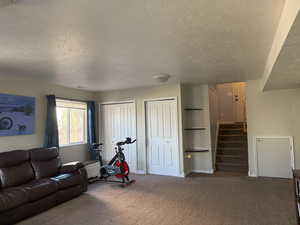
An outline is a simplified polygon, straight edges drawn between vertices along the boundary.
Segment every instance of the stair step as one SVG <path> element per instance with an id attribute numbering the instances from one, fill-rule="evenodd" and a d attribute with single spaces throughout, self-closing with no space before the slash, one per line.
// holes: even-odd
<path id="1" fill-rule="evenodd" d="M 219 142 L 217 147 L 220 148 L 238 148 L 247 149 L 247 143 L 246 141 L 244 142 Z"/>
<path id="2" fill-rule="evenodd" d="M 234 130 L 239 131 L 243 131 L 243 130 L 242 126 L 241 128 L 232 128 L 220 127 L 219 130 L 222 131 L 233 131 Z"/>
<path id="3" fill-rule="evenodd" d="M 217 148 L 216 162 L 216 166 L 220 169 L 226 171 L 244 171 L 248 170 L 248 150 L 247 152 L 248 144 L 248 140 L 247 134 L 244 130 L 244 123 L 233 123 L 231 124 L 220 124 Z"/>
<path id="4" fill-rule="evenodd" d="M 247 148 L 245 147 L 219 147 L 218 146 L 217 151 L 227 151 L 242 152 L 247 152 Z"/>
<path id="5" fill-rule="evenodd" d="M 248 171 L 248 167 L 247 163 L 223 163 L 217 162 L 216 165 L 216 169 L 219 171 L 237 172 L 242 172 L 247 173 Z"/>
<path id="6" fill-rule="evenodd" d="M 223 155 L 229 155 L 238 154 L 242 154 L 246 156 L 248 155 L 248 152 L 244 150 L 239 151 L 235 150 L 226 150 L 224 151 L 220 150 L 216 152 L 218 153 L 216 154 Z"/>
<path id="7" fill-rule="evenodd" d="M 247 147 L 247 146 L 231 147 L 224 147 L 224 146 L 222 147 L 218 146 L 217 150 L 217 154 L 229 155 L 246 154 L 246 155 L 248 154 Z"/>
<path id="8" fill-rule="evenodd" d="M 223 154 L 217 154 L 217 157 L 228 158 L 239 158 L 237 159 L 243 158 L 247 158 L 247 155 L 245 154 L 234 154 L 236 155 L 230 154 L 225 155 Z"/>
<path id="9" fill-rule="evenodd" d="M 219 135 L 234 134 L 242 134 L 247 135 L 246 131 L 245 133 L 243 129 L 219 129 Z"/>
<path id="10" fill-rule="evenodd" d="M 223 147 L 239 148 L 240 147 L 247 146 L 247 141 L 242 142 L 244 141 L 218 141 L 218 147 L 222 148 Z"/>
<path id="11" fill-rule="evenodd" d="M 243 133 L 239 134 L 220 134 L 219 137 L 246 137 L 247 135 Z"/>
<path id="12" fill-rule="evenodd" d="M 246 154 L 242 155 L 238 154 L 239 155 L 228 155 L 230 154 L 226 155 L 218 154 L 216 157 L 216 162 L 219 163 L 231 163 L 238 164 L 240 163 L 247 164 L 248 160 L 248 156 Z"/>
<path id="13" fill-rule="evenodd" d="M 243 129 L 244 125 L 243 127 L 243 124 L 220 124 L 220 128 L 233 129 L 238 129 L 236 128 Z"/>
<path id="14" fill-rule="evenodd" d="M 233 123 L 231 124 L 220 124 L 217 148 L 216 163 L 216 169 L 220 171 L 236 172 L 247 173 L 248 171 L 248 150 L 247 152 L 248 145 L 248 141 L 247 132 L 244 132 L 244 123 Z"/>
<path id="15" fill-rule="evenodd" d="M 233 141 L 236 142 L 234 141 L 241 142 L 247 142 L 247 137 L 248 136 L 239 134 L 236 134 L 232 135 L 219 135 L 218 140 L 220 142 L 224 141 L 229 142 Z"/>
<path id="16" fill-rule="evenodd" d="M 233 140 L 232 142 L 232 140 L 226 141 L 222 141 L 224 140 L 220 141 L 217 143 L 222 144 L 245 144 L 245 142 L 241 141 L 237 141 Z"/>
<path id="17" fill-rule="evenodd" d="M 225 163 L 221 162 L 223 163 L 217 163 L 217 165 L 222 166 L 231 166 L 241 167 L 245 167 L 249 166 L 245 163 Z"/>

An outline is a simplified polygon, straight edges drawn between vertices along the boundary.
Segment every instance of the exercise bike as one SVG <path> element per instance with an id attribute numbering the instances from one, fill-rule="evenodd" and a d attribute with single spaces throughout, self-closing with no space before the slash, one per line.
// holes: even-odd
<path id="1" fill-rule="evenodd" d="M 115 155 L 110 161 L 107 165 L 104 165 L 101 153 L 102 151 L 103 144 L 97 144 L 95 143 L 91 145 L 91 150 L 96 152 L 98 161 L 99 161 L 100 167 L 100 177 L 97 179 L 92 181 L 100 181 L 114 183 L 121 183 L 122 187 L 128 186 L 129 185 L 135 182 L 135 180 L 130 180 L 129 178 L 130 170 L 129 166 L 126 162 L 124 152 L 123 154 L 124 149 L 122 146 L 135 143 L 136 139 L 132 141 L 132 139 L 127 137 L 125 141 L 117 142 L 116 145 L 115 150 L 116 154 Z M 113 176 L 118 179 L 108 179 Z"/>

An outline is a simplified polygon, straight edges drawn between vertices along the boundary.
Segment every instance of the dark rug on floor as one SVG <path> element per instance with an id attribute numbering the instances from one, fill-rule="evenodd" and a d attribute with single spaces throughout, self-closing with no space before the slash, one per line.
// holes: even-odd
<path id="1" fill-rule="evenodd" d="M 251 178 L 240 176 L 220 174 L 222 175 L 193 175 L 187 178 L 179 178 L 149 175 L 145 176 L 141 175 L 133 176 L 138 181 L 130 187 L 122 188 L 114 184 L 97 183 L 90 185 L 88 192 L 81 196 L 36 216 L 23 221 L 18 225 L 292 225 L 296 224 L 292 181 L 287 179 Z"/>

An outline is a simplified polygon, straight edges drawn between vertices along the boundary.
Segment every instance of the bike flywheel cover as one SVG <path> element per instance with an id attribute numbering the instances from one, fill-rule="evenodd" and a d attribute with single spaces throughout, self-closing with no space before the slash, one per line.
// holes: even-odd
<path id="1" fill-rule="evenodd" d="M 121 170 L 121 166 L 123 170 L 123 173 L 116 174 L 115 177 L 119 179 L 121 179 L 125 177 L 126 176 L 128 176 L 129 172 L 129 167 L 127 163 L 126 161 L 125 163 L 125 161 L 121 163 L 118 161 L 117 160 L 114 164 L 115 167 L 119 167 Z M 122 163 L 122 167 L 121 165 Z"/>

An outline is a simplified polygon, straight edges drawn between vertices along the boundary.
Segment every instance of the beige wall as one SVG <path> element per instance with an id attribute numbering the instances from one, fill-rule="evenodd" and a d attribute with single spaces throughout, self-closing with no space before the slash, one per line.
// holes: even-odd
<path id="1" fill-rule="evenodd" d="M 294 136 L 295 150 L 295 164 L 296 168 L 300 168 L 300 89 L 280 90 L 261 92 L 260 80 L 256 80 L 254 81 L 248 81 L 246 90 L 247 110 L 249 151 L 249 167 L 251 175 L 255 173 L 254 165 L 253 136 Z M 281 162 L 273 162 L 275 164 Z"/>
<path id="2" fill-rule="evenodd" d="M 17 149 L 25 149 L 37 147 L 41 147 L 43 143 L 45 127 L 46 107 L 46 95 L 51 94 L 55 94 L 56 96 L 81 100 L 92 100 L 94 96 L 94 93 L 59 86 L 48 84 L 34 80 L 31 80 L 27 78 L 19 77 L 6 76 L 2 75 L 4 76 L 0 76 L 0 93 L 13 94 L 27 96 L 32 96 L 36 98 L 36 127 L 35 134 L 31 135 L 18 136 L 0 137 L 0 152 Z M 63 162 L 67 162 L 77 160 L 85 160 L 88 158 L 87 147 L 86 145 L 79 145 L 77 146 L 67 147 L 61 148 L 61 155 Z"/>
<path id="3" fill-rule="evenodd" d="M 183 175 L 183 162 L 182 139 L 182 127 L 181 108 L 180 85 L 178 84 L 175 85 L 164 85 L 148 88 L 140 88 L 121 90 L 102 92 L 97 93 L 96 98 L 99 103 L 115 101 L 134 100 L 136 104 L 137 124 L 137 163 L 138 161 L 137 169 L 141 172 L 146 170 L 146 146 L 145 142 L 146 138 L 145 133 L 145 117 L 144 100 L 149 99 L 153 99 L 167 97 L 178 97 L 178 115 L 179 125 L 178 123 L 179 131 L 179 148 L 181 157 L 180 160 L 180 170 Z"/>
<path id="4" fill-rule="evenodd" d="M 209 85 L 208 94 L 209 92 L 209 107 L 210 119 L 211 139 L 212 159 L 212 163 L 213 167 L 215 167 L 215 163 L 217 147 L 218 128 L 219 122 L 219 106 L 218 95 L 216 85 Z"/>
<path id="5" fill-rule="evenodd" d="M 281 16 L 276 33 L 274 38 L 273 43 L 271 48 L 267 59 L 265 68 L 262 79 L 262 88 L 264 88 L 268 80 L 278 56 L 279 56 L 281 50 L 290 30 L 299 12 L 300 6 L 300 1 L 298 0 L 286 0 L 285 3 L 284 7 L 282 11 Z"/>
<path id="6" fill-rule="evenodd" d="M 167 97 L 178 97 L 179 134 L 180 150 L 181 155 L 180 164 L 181 171 L 183 172 L 183 155 L 182 132 L 181 93 L 181 85 L 166 85 L 147 88 L 130 89 L 117 91 L 100 92 L 96 94 L 89 92 L 47 84 L 37 81 L 25 78 L 0 76 L 0 93 L 23 95 L 36 97 L 36 132 L 32 135 L 0 137 L 0 152 L 17 149 L 24 149 L 43 146 L 43 142 L 45 125 L 46 105 L 45 95 L 54 94 L 61 97 L 83 100 L 90 100 L 95 99 L 99 102 L 120 101 L 132 99 L 136 101 L 137 111 L 138 167 L 139 170 L 145 170 L 146 166 L 145 157 L 145 114 L 143 100 L 148 99 Z M 296 168 L 300 168 L 300 128 L 300 89 L 270 91 L 266 92 L 262 92 L 260 86 L 260 80 L 248 81 L 246 90 L 247 104 L 248 127 L 250 172 L 253 172 L 253 137 L 258 135 L 277 136 L 281 135 L 286 136 L 294 136 L 295 140 L 295 154 Z M 61 148 L 61 156 L 64 162 L 76 160 L 86 160 L 88 156 L 86 144 L 77 146 Z"/>

